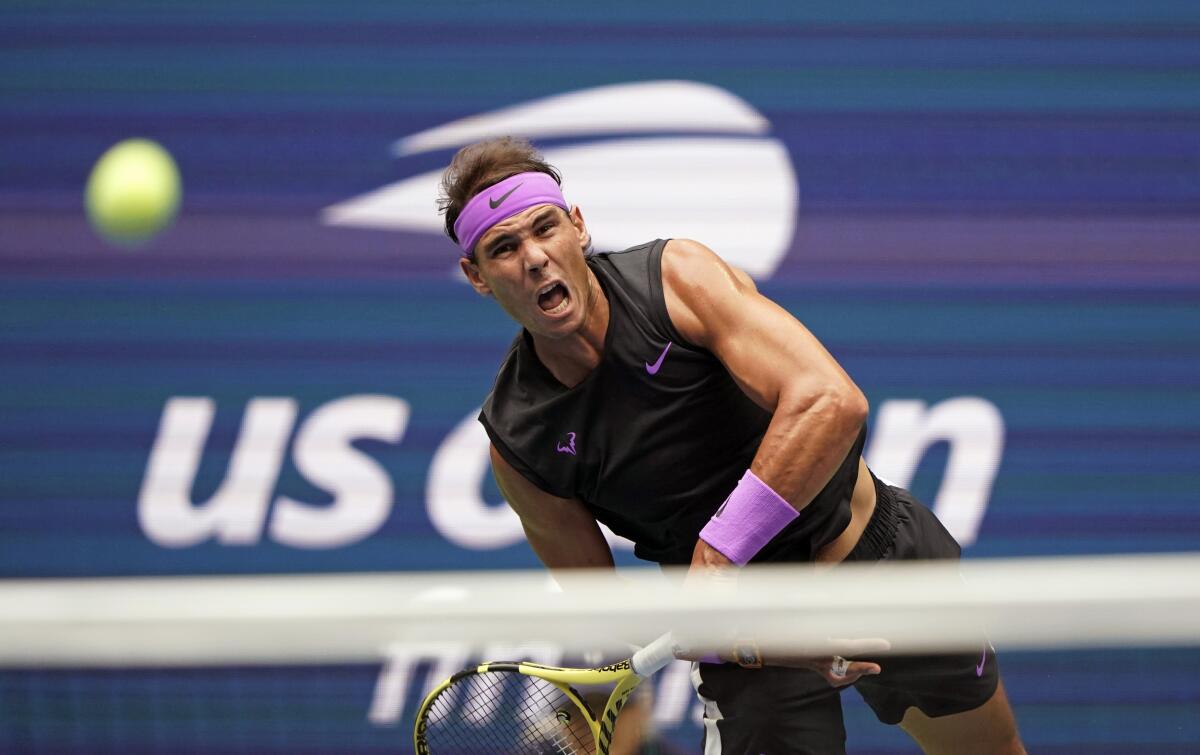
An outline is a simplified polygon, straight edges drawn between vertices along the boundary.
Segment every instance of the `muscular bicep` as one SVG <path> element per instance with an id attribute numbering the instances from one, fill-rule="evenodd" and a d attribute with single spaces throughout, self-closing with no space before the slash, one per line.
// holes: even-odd
<path id="1" fill-rule="evenodd" d="M 613 567 L 612 553 L 596 521 L 580 501 L 551 495 L 530 482 L 516 470 L 491 445 L 490 456 L 494 476 L 501 493 L 519 517 L 531 547 L 546 567 L 554 569 Z"/>
<path id="2" fill-rule="evenodd" d="M 784 394 L 798 402 L 833 391 L 863 403 L 865 398 L 842 368 L 810 331 L 786 310 L 760 294 L 747 274 L 727 264 L 704 245 L 689 240 L 672 240 L 664 251 L 662 272 L 667 308 L 673 324 L 686 339 L 715 353 L 747 395 L 766 410 L 774 412 Z"/>

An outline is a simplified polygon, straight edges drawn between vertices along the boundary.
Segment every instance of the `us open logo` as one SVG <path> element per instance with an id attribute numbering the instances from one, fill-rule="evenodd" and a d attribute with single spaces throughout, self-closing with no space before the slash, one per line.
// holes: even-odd
<path id="1" fill-rule="evenodd" d="M 690 81 L 653 81 L 597 87 L 561 94 L 458 120 L 398 140 L 392 150 L 399 157 L 458 147 L 483 139 L 508 135 L 569 141 L 544 148 L 545 157 L 563 173 L 565 198 L 582 209 L 598 250 L 617 250 L 656 238 L 685 237 L 698 239 L 758 280 L 770 278 L 792 244 L 799 202 L 797 179 L 785 145 L 770 135 L 770 121 L 742 99 L 716 86 Z M 418 175 L 325 208 L 321 221 L 330 225 L 440 234 L 443 226 L 435 205 L 441 170 Z"/>

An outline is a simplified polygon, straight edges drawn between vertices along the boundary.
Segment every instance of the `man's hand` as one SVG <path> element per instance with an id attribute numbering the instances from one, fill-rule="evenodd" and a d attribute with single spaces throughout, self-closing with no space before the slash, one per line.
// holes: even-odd
<path id="1" fill-rule="evenodd" d="M 702 591 L 714 601 L 719 601 L 722 595 L 728 595 L 735 591 L 740 568 L 729 559 L 702 539 L 698 539 L 693 551 L 693 555 L 684 584 L 685 591 Z"/>
<path id="2" fill-rule="evenodd" d="M 714 577 L 718 579 L 729 576 L 727 572 L 723 574 L 724 570 L 737 570 L 733 562 L 702 539 L 698 539 L 694 549 L 691 563 L 689 569 L 689 582 L 694 577 L 704 578 L 709 577 Z"/>
<path id="3" fill-rule="evenodd" d="M 890 649 L 890 643 L 882 639 L 870 639 L 848 640 L 830 640 L 836 655 L 815 657 L 765 655 L 763 659 L 764 665 L 779 666 L 809 669 L 819 674 L 834 687 L 840 687 L 852 684 L 864 676 L 876 675 L 881 672 L 880 666 L 874 662 L 849 660 L 846 656 L 884 652 Z"/>
<path id="4" fill-rule="evenodd" d="M 880 673 L 880 668 L 878 664 L 868 662 L 852 661 L 839 657 L 810 658 L 788 657 L 765 657 L 764 665 L 809 669 L 819 674 L 832 686 L 836 688 L 852 684 L 862 677 Z M 838 675 L 839 667 L 844 664 L 845 675 Z"/>
<path id="5" fill-rule="evenodd" d="M 881 673 L 881 667 L 875 662 L 848 660 L 847 656 L 878 654 L 890 650 L 890 642 L 881 638 L 864 639 L 830 639 L 827 648 L 828 655 L 798 656 L 764 654 L 762 660 L 763 665 L 803 668 L 816 672 L 835 688 L 852 684 L 862 677 Z M 693 551 L 686 584 L 688 589 L 705 589 L 719 592 L 735 589 L 739 568 L 730 560 L 702 539 L 698 539 Z M 685 651 L 678 655 L 679 659 L 709 661 L 714 660 L 710 654 Z M 732 647 L 727 651 L 719 653 L 720 660 L 727 662 L 738 662 Z"/>
<path id="6" fill-rule="evenodd" d="M 820 675 L 834 688 L 853 684 L 862 677 L 879 674 L 882 670 L 878 663 L 851 660 L 841 655 L 815 656 L 797 656 L 764 654 L 761 659 L 763 666 L 773 666 L 808 669 Z M 859 640 L 831 640 L 829 645 L 846 654 L 873 653 L 884 652 L 890 649 L 890 643 L 882 639 L 863 639 Z M 677 653 L 677 659 L 710 662 L 717 660 L 712 654 L 688 650 Z M 721 662 L 738 663 L 735 650 L 731 650 L 716 654 Z"/>

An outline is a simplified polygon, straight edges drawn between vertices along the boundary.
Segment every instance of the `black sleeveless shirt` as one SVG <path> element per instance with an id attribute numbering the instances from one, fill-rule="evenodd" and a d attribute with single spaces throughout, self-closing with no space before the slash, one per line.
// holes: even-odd
<path id="1" fill-rule="evenodd" d="M 610 315 L 601 362 L 581 383 L 569 389 L 557 381 L 536 356 L 530 334 L 523 330 L 513 341 L 479 417 L 497 451 L 530 482 L 554 496 L 580 499 L 596 519 L 634 542 L 636 556 L 663 564 L 688 564 L 701 528 L 731 492 L 752 461 L 772 415 L 749 400 L 713 353 L 686 342 L 674 328 L 667 313 L 661 282 L 661 257 L 666 241 L 660 240 L 619 252 L 597 253 L 587 260 L 609 301 Z M 829 483 L 796 519 L 755 556 L 754 562 L 811 561 L 817 549 L 836 538 L 850 522 L 850 504 L 865 436 L 864 430 Z"/>

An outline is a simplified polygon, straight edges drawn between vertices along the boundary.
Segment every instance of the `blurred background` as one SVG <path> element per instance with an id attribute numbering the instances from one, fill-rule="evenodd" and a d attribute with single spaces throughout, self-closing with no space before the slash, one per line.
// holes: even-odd
<path id="1" fill-rule="evenodd" d="M 477 412 L 516 326 L 463 283 L 435 208 L 435 177 L 457 148 L 482 136 L 522 133 L 544 148 L 605 249 L 668 236 L 699 238 L 741 266 L 824 342 L 872 400 L 868 462 L 933 505 L 972 558 L 1197 550 L 1200 512 L 1200 6 L 1186 2 L 640 3 L 209 2 L 191 5 L 7 1 L 0 15 L 0 578 L 397 571 L 532 567 L 537 563 L 491 481 Z M 163 670 L 0 669 L 0 752 L 230 752 L 405 751 L 419 693 L 452 661 L 399 654 L 382 665 Z M 1030 752 L 1200 752 L 1200 650 L 1126 650 L 1007 654 L 999 648 L 1007 686 Z M 132 243 L 106 240 L 85 212 L 85 186 L 104 151 L 133 136 L 157 141 L 174 159 L 183 193 L 172 223 Z M 686 675 L 666 674 L 643 707 L 659 741 L 695 753 L 701 735 Z M 901 731 L 878 724 L 854 692 L 844 694 L 850 752 L 914 752 Z M 618 541 L 618 562 L 638 563 Z"/>

